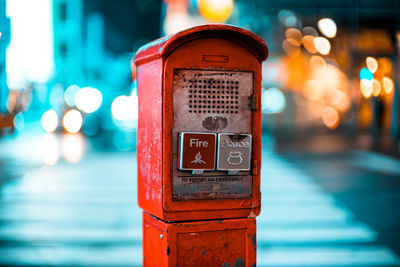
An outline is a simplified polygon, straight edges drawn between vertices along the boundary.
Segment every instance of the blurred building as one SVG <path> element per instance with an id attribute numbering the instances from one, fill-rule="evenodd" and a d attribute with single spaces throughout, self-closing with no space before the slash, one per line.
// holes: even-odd
<path id="1" fill-rule="evenodd" d="M 6 104 L 8 96 L 8 90 L 6 80 L 6 50 L 10 41 L 10 21 L 6 14 L 6 0 L 0 0 L 0 113 L 6 113 L 7 111 Z"/>
<path id="2" fill-rule="evenodd" d="M 55 71 L 57 81 L 64 84 L 75 83 L 81 79 L 82 73 L 83 54 L 82 17 L 82 0 L 53 0 L 53 32 Z"/>

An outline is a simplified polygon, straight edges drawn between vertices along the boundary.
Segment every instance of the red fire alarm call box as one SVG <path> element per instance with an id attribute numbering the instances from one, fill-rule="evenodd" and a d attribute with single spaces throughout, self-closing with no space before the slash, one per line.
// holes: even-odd
<path id="1" fill-rule="evenodd" d="M 141 208 L 164 221 L 181 221 L 226 218 L 254 217 L 260 213 L 261 120 L 261 63 L 267 58 L 268 52 L 265 42 L 258 36 L 244 29 L 225 25 L 202 25 L 154 41 L 142 47 L 137 53 L 135 58 L 139 104 L 139 117 L 137 135 L 138 181 L 138 201 Z"/>

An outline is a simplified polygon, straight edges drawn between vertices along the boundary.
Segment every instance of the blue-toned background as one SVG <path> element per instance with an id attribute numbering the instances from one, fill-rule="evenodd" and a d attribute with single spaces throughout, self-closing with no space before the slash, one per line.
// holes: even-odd
<path id="1" fill-rule="evenodd" d="M 0 266 L 140 266 L 142 261 L 141 238 L 141 213 L 136 201 L 136 139 L 137 117 L 136 70 L 132 59 L 137 50 L 147 42 L 192 26 L 208 23 L 227 23 L 251 30 L 263 38 L 269 46 L 270 56 L 263 66 L 262 111 L 263 115 L 262 211 L 257 220 L 258 266 L 400 266 L 400 193 L 399 90 L 400 2 L 393 0 L 321 1 L 317 0 L 44 0 L 0 0 Z"/>

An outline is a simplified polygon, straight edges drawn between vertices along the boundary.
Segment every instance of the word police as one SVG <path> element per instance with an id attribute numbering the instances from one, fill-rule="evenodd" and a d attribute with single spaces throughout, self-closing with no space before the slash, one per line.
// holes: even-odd
<path id="1" fill-rule="evenodd" d="M 221 145 L 222 147 L 237 148 L 248 148 L 250 147 L 250 143 L 249 142 L 241 141 L 236 141 L 226 140 L 227 139 L 223 140 Z"/>

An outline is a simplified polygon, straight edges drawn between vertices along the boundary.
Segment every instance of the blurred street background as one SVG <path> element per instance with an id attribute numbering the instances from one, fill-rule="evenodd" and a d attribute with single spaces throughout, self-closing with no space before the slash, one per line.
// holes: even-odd
<path id="1" fill-rule="evenodd" d="M 139 48 L 149 41 L 194 26 L 206 23 L 226 23 L 247 29 L 259 35 L 267 42 L 270 54 L 263 66 L 262 110 L 263 114 L 262 213 L 257 219 L 258 266 L 400 266 L 400 166 L 399 99 L 400 2 L 396 0 L 128 0 L 0 0 L 0 266 L 141 266 L 142 258 L 141 238 L 141 211 L 137 205 L 136 186 L 136 138 L 137 116 L 136 69 L 132 59 Z"/>

